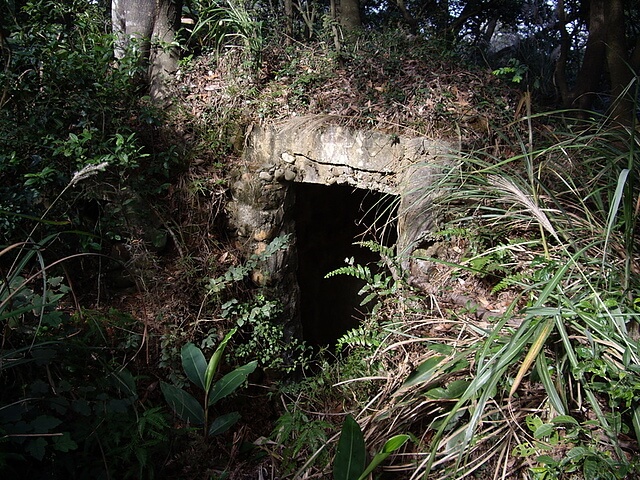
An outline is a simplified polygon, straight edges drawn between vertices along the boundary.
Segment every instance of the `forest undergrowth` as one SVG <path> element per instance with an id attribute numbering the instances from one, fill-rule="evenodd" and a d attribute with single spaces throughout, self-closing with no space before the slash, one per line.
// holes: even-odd
<path id="1" fill-rule="evenodd" d="M 12 36 L 14 60 L 1 74 L 12 100 L 0 105 L 0 223 L 5 241 L 0 246 L 0 472 L 32 478 L 331 478 L 622 479 L 639 477 L 640 403 L 639 300 L 637 240 L 639 149 L 637 126 L 618 127 L 605 114 L 577 120 L 571 110 L 539 114 L 530 92 L 519 90 L 483 66 L 466 65 L 454 47 L 396 34 L 368 34 L 337 57 L 325 41 L 287 46 L 265 41 L 255 62 L 255 39 L 183 61 L 175 78 L 171 108 L 158 108 L 141 95 L 138 66 L 124 61 L 117 67 L 110 60 L 113 39 L 93 23 L 96 6 L 85 5 L 75 34 L 61 37 L 56 21 L 37 34 L 25 26 Z M 239 163 L 249 126 L 312 114 L 351 128 L 371 128 L 393 135 L 443 137 L 460 147 L 432 186 L 423 189 L 439 222 L 410 259 L 421 275 L 402 270 L 394 246 L 362 241 L 361 247 L 380 255 L 379 265 L 352 263 L 328 275 L 350 275 L 363 281 L 362 300 L 370 312 L 333 344 L 313 349 L 274 322 L 282 308 L 250 279 L 255 266 L 288 247 L 289 238 L 279 236 L 264 251 L 245 258 L 225 222 L 231 173 Z M 33 50 L 41 56 L 41 75 L 30 75 Z M 60 75 L 54 87 L 44 76 Z"/>

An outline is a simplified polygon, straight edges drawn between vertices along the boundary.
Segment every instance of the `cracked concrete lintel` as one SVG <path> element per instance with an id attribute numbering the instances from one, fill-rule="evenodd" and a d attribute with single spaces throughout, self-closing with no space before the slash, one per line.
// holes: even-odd
<path id="1" fill-rule="evenodd" d="M 254 127 L 249 135 L 245 157 L 257 168 L 262 179 L 268 181 L 273 180 L 330 185 L 341 184 L 393 194 L 397 194 L 406 180 L 405 176 L 411 166 L 433 164 L 437 156 L 451 148 L 444 142 L 421 138 L 402 137 L 375 131 L 351 130 L 345 127 L 323 123 L 324 117 L 311 117 L 306 119 L 294 119 L 276 127 Z"/>

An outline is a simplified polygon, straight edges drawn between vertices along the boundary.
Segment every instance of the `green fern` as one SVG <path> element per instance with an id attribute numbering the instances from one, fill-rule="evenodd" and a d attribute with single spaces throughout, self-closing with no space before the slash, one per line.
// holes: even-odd
<path id="1" fill-rule="evenodd" d="M 502 279 L 491 289 L 492 293 L 498 293 L 511 287 L 525 284 L 524 280 L 530 278 L 530 274 L 522 272 L 506 276 Z"/>
<path id="2" fill-rule="evenodd" d="M 394 248 L 385 246 L 377 242 L 369 240 L 370 241 L 361 241 L 355 243 L 361 246 L 367 248 L 374 253 L 377 253 L 383 256 L 390 258 L 394 258 Z"/>
<path id="3" fill-rule="evenodd" d="M 345 275 L 354 277 L 364 281 L 368 283 L 373 283 L 374 279 L 370 269 L 368 266 L 363 266 L 359 264 L 353 264 L 353 258 L 349 259 L 350 264 L 344 267 L 341 267 L 330 272 L 325 275 L 325 278 L 330 278 L 339 275 Z"/>
<path id="4" fill-rule="evenodd" d="M 364 297 L 359 306 L 366 305 L 376 298 L 388 296 L 396 293 L 398 287 L 398 283 L 390 271 L 392 269 L 399 271 L 400 269 L 395 259 L 394 253 L 392 248 L 383 246 L 373 241 L 365 241 L 356 243 L 370 249 L 372 252 L 380 254 L 382 259 L 377 265 L 380 271 L 377 273 L 373 273 L 369 266 L 365 265 L 356 264 L 353 257 L 346 260 L 348 265 L 334 270 L 326 274 L 324 278 L 330 278 L 339 275 L 345 275 L 354 277 L 366 283 L 357 294 Z"/>
<path id="5" fill-rule="evenodd" d="M 336 341 L 336 351 L 341 352 L 345 346 L 368 348 L 377 348 L 381 343 L 377 333 L 378 329 L 374 326 L 370 325 L 368 326 L 362 325 L 348 331 Z"/>

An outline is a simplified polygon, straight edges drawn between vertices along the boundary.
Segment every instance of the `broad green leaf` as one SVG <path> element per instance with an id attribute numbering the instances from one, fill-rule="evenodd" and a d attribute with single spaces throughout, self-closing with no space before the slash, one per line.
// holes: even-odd
<path id="1" fill-rule="evenodd" d="M 161 389 L 166 401 L 172 409 L 182 420 L 196 425 L 200 425 L 204 424 L 204 410 L 198 401 L 188 393 L 170 384 L 161 381 Z"/>
<path id="2" fill-rule="evenodd" d="M 206 369 L 203 388 L 204 388 L 206 392 L 210 391 L 213 379 L 217 370 L 225 348 L 227 344 L 230 339 L 236 332 L 238 328 L 234 328 L 225 335 L 224 339 L 220 343 L 216 349 L 210 360 Z"/>
<path id="3" fill-rule="evenodd" d="M 45 453 L 45 449 L 47 445 L 47 442 L 44 437 L 38 437 L 29 440 L 26 445 L 25 449 L 29 454 L 35 458 L 40 461 L 44 458 Z"/>
<path id="4" fill-rule="evenodd" d="M 207 367 L 206 360 L 201 350 L 192 343 L 187 343 L 182 347 L 181 351 L 182 365 L 185 372 L 190 381 L 191 381 L 203 390 L 205 389 L 205 374 Z"/>
<path id="5" fill-rule="evenodd" d="M 437 387 L 427 391 L 426 394 L 427 397 L 433 399 L 447 399 L 448 395 L 446 389 L 442 387 Z"/>
<path id="6" fill-rule="evenodd" d="M 72 439 L 69 432 L 65 432 L 60 436 L 52 437 L 52 440 L 54 449 L 63 452 L 68 452 L 72 450 L 76 450 L 78 446 L 76 442 Z"/>
<path id="7" fill-rule="evenodd" d="M 381 452 L 375 455 L 373 459 L 357 480 L 363 480 L 367 478 L 369 474 L 389 456 L 395 451 L 402 447 L 406 443 L 410 436 L 404 434 L 400 434 L 393 437 L 386 442 Z"/>
<path id="8" fill-rule="evenodd" d="M 59 419 L 48 415 L 41 415 L 31 421 L 31 425 L 33 429 L 34 433 L 48 433 L 63 422 Z"/>
<path id="9" fill-rule="evenodd" d="M 547 437 L 552 434 L 555 429 L 555 427 L 553 424 L 545 423 L 541 425 L 533 432 L 534 439 L 540 439 L 542 438 Z"/>
<path id="10" fill-rule="evenodd" d="M 566 424 L 579 425 L 579 422 L 574 418 L 568 415 L 559 415 L 550 420 L 555 424 Z"/>
<path id="11" fill-rule="evenodd" d="M 402 390 L 422 383 L 426 383 L 431 380 L 434 375 L 438 370 L 438 368 L 442 362 L 447 357 L 440 356 L 431 357 L 421 364 L 410 374 L 401 387 Z"/>
<path id="12" fill-rule="evenodd" d="M 221 434 L 228 430 L 232 426 L 242 417 L 238 412 L 232 412 L 216 418 L 211 424 L 208 433 L 209 436 L 213 436 Z"/>
<path id="13" fill-rule="evenodd" d="M 393 437 L 386 442 L 382 449 L 382 453 L 392 453 L 397 450 L 405 444 L 409 440 L 410 436 L 405 434 L 401 434 Z"/>
<path id="14" fill-rule="evenodd" d="M 334 480 L 357 480 L 365 469 L 366 454 L 364 438 L 361 430 L 356 420 L 349 414 L 345 419 L 339 440 L 333 466 L 333 476 Z"/>
<path id="15" fill-rule="evenodd" d="M 247 380 L 248 376 L 254 371 L 257 366 L 257 361 L 255 360 L 245 365 L 237 368 L 223 377 L 214 384 L 208 401 L 209 407 L 221 399 L 232 393 Z"/>
<path id="16" fill-rule="evenodd" d="M 547 455 L 541 455 L 536 458 L 537 462 L 547 465 L 554 466 L 558 465 L 558 461 L 554 459 L 551 456 Z"/>
<path id="17" fill-rule="evenodd" d="M 453 399 L 461 397 L 467 389 L 470 384 L 470 382 L 466 380 L 456 380 L 447 385 L 446 391 L 448 398 Z"/>

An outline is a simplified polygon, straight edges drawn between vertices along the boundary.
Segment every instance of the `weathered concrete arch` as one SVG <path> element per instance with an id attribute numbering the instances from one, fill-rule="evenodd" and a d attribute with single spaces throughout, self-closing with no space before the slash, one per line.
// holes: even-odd
<path id="1" fill-rule="evenodd" d="M 243 166 L 232 186 L 232 199 L 229 208 L 231 222 L 248 254 L 263 250 L 269 241 L 282 234 L 296 234 L 292 211 L 295 200 L 291 185 L 297 183 L 311 183 L 323 185 L 344 185 L 398 196 L 397 225 L 397 252 L 405 258 L 403 266 L 408 269 L 410 255 L 432 228 L 433 222 L 429 198 L 424 188 L 433 182 L 436 174 L 441 170 L 451 149 L 447 143 L 423 138 L 402 137 L 375 131 L 354 130 L 329 123 L 326 116 L 291 120 L 280 125 L 260 127 L 254 126 L 247 135 Z M 261 270 L 254 273 L 253 280 L 259 285 L 272 290 L 272 294 L 281 301 L 284 309 L 283 320 L 293 334 L 299 333 L 300 317 L 299 299 L 300 294 L 296 279 L 297 261 L 295 237 L 290 248 L 273 256 Z"/>

